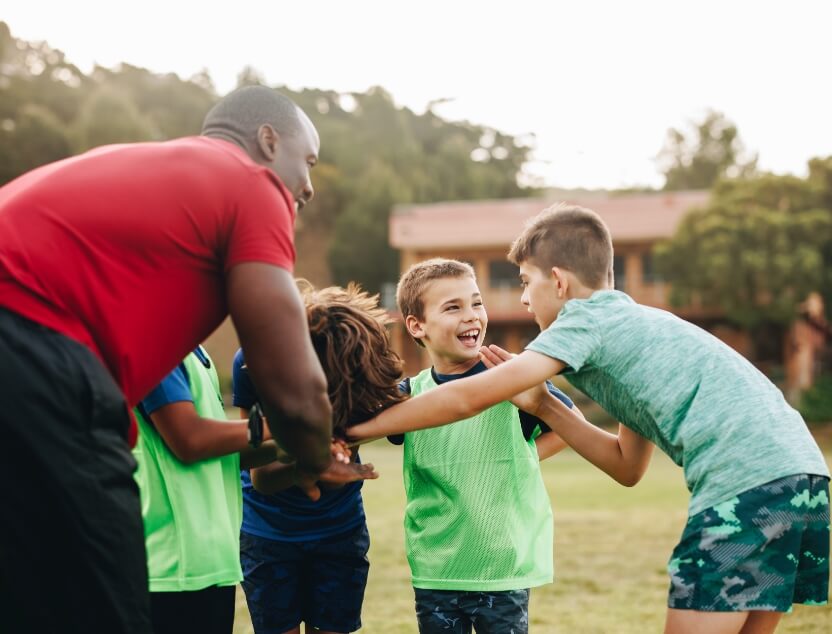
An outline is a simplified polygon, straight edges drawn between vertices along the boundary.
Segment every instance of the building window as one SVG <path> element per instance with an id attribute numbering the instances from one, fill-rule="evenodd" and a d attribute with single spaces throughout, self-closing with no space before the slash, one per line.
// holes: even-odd
<path id="1" fill-rule="evenodd" d="M 511 262 L 505 261 L 491 261 L 489 264 L 489 283 L 491 288 L 496 288 L 517 287 L 519 284 L 519 268 Z"/>
<path id="2" fill-rule="evenodd" d="M 625 264 L 626 260 L 623 256 L 614 256 L 613 266 L 614 270 L 614 288 L 621 291 L 626 291 L 626 286 L 625 282 L 626 278 L 626 268 Z"/>
<path id="3" fill-rule="evenodd" d="M 652 253 L 647 253 L 642 255 L 642 279 L 645 284 L 659 283 L 663 281 L 662 277 L 655 268 L 655 260 Z"/>

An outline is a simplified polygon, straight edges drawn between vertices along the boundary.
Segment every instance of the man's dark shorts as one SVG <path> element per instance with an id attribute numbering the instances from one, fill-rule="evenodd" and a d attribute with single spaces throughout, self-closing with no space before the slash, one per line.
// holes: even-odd
<path id="1" fill-rule="evenodd" d="M 800 474 L 786 477 L 746 491 L 731 499 L 703 511 L 689 518 L 680 542 L 674 551 L 668 566 L 671 582 L 668 606 L 672 608 L 722 612 L 757 610 L 787 612 L 793 603 L 822 604 L 828 600 L 830 541 L 829 479 L 821 476 Z"/>
<path id="2" fill-rule="evenodd" d="M 361 627 L 360 616 L 369 568 L 367 556 L 370 536 L 365 522 L 360 527 L 345 534 L 326 539 L 284 543 L 241 532 L 241 560 L 244 576 L 243 587 L 256 634 L 281 634 L 304 622 L 309 626 L 336 632 L 353 632 Z"/>
<path id="3" fill-rule="evenodd" d="M 139 492 L 133 474 L 136 464 L 126 440 L 130 420 L 124 397 L 103 364 L 86 346 L 0 308 L 0 492 L 4 513 L 0 526 L 0 632 L 106 632 L 110 634 L 145 634 L 151 632 L 147 569 Z"/>
<path id="4" fill-rule="evenodd" d="M 470 634 L 473 626 L 478 634 L 527 634 L 529 626 L 528 607 L 530 593 L 528 589 L 501 591 L 465 591 L 421 589 L 415 588 L 415 601 L 417 620 L 420 634 Z"/>

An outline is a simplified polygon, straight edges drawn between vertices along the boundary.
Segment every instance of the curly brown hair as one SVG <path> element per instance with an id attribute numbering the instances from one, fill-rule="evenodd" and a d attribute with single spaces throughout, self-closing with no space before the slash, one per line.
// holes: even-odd
<path id="1" fill-rule="evenodd" d="M 393 321 L 378 304 L 378 295 L 371 296 L 354 283 L 344 288 L 335 286 L 317 289 L 304 280 L 299 280 L 298 285 L 304 300 L 312 342 L 327 378 L 329 398 L 331 402 L 334 435 L 344 437 L 346 427 L 371 418 L 382 410 L 407 398 L 397 387 L 404 367 L 402 360 L 392 348 L 386 326 Z"/>

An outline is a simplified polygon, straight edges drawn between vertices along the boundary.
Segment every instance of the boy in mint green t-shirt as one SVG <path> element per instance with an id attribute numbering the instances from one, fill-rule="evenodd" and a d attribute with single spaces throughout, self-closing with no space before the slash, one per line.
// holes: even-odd
<path id="1" fill-rule="evenodd" d="M 551 509 L 538 463 L 566 445 L 540 421 L 507 402 L 499 403 L 457 425 L 402 434 L 390 441 L 404 446 L 403 475 L 407 501 L 405 516 L 406 549 L 415 591 L 419 633 L 447 632 L 512 632 L 527 633 L 529 589 L 553 581 L 553 533 Z M 398 304 L 411 337 L 428 351 L 433 366 L 402 382 L 402 390 L 414 396 L 487 370 L 478 355 L 486 331 L 487 316 L 471 265 L 453 260 L 435 259 L 414 264 L 402 277 L 397 288 Z M 558 397 L 572 407 L 570 399 L 553 388 Z"/>
<path id="2" fill-rule="evenodd" d="M 486 363 L 495 369 L 442 387 L 387 410 L 368 423 L 352 428 L 351 437 L 358 439 L 435 426 L 466 418 L 506 398 L 545 421 L 577 452 L 623 484 L 634 485 L 646 470 L 654 443 L 682 467 L 691 496 L 688 523 L 667 567 L 671 577 L 666 632 L 773 633 L 782 615 L 794 603 L 818 604 L 827 602 L 829 574 L 829 468 L 799 414 L 787 404 L 780 391 L 743 357 L 708 333 L 664 311 L 638 305 L 626 295 L 612 289 L 612 242 L 606 225 L 594 212 L 578 207 L 557 206 L 533 218 L 513 245 L 508 258 L 519 265 L 524 302 L 543 331 L 517 358 L 494 346 L 480 350 Z M 621 421 L 618 436 L 604 432 L 567 409 L 540 387 L 547 377 L 560 373 Z"/>

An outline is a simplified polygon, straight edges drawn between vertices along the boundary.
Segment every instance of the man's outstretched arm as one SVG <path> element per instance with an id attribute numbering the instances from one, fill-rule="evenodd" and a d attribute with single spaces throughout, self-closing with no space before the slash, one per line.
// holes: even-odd
<path id="1" fill-rule="evenodd" d="M 227 275 L 227 295 L 229 310 L 245 354 L 247 365 L 264 409 L 269 427 L 278 444 L 296 458 L 298 470 L 314 475 L 322 472 L 330 465 L 331 413 L 325 376 L 311 343 L 304 306 L 291 274 L 287 270 L 269 264 L 252 262 L 235 265 Z"/>

